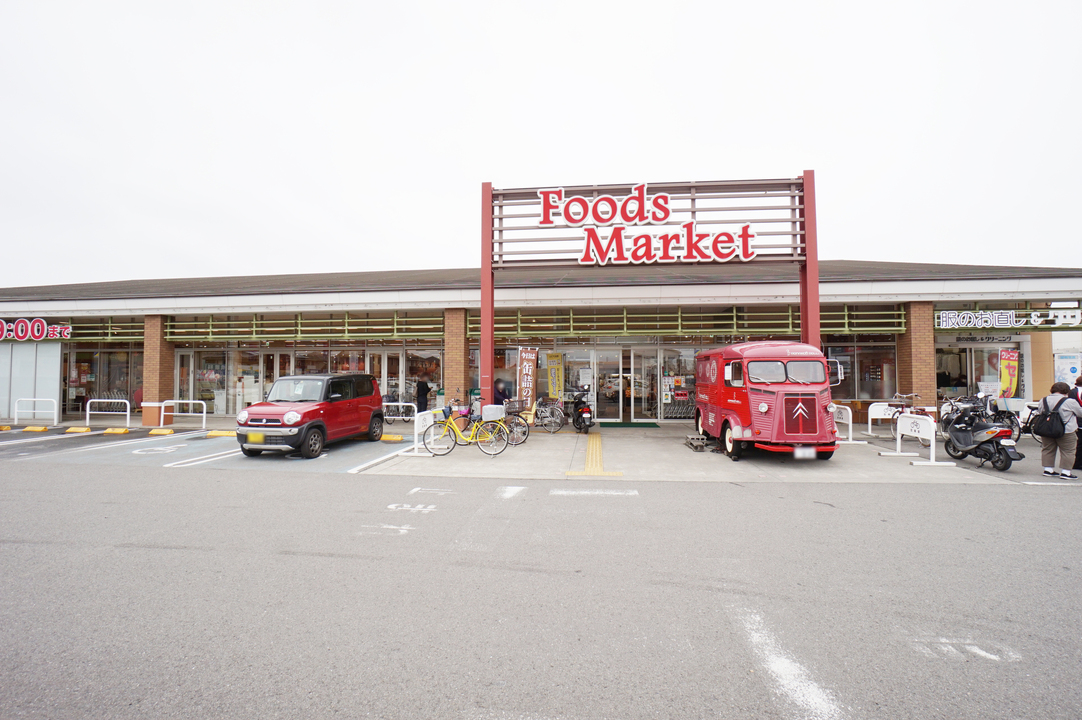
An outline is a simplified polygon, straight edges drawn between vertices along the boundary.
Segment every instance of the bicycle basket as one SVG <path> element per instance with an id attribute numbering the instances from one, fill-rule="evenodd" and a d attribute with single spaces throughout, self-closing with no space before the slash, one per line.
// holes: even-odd
<path id="1" fill-rule="evenodd" d="M 505 401 L 504 406 L 506 413 L 511 414 L 523 413 L 529 410 L 529 408 L 525 402 L 521 401 Z"/>

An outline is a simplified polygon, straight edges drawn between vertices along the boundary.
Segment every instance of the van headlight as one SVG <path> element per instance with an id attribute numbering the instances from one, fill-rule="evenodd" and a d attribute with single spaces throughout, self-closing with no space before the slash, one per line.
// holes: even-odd
<path id="1" fill-rule="evenodd" d="M 283 417 L 283 422 L 288 425 L 293 425 L 300 421 L 301 415 L 294 411 L 288 411 Z"/>
<path id="2" fill-rule="evenodd" d="M 837 406 L 832 402 L 830 402 L 826 407 L 827 411 L 832 414 L 837 411 Z"/>
<path id="3" fill-rule="evenodd" d="M 236 419 L 239 424 L 245 424 L 250 414 L 245 410 L 241 410 L 237 415 Z"/>
<path id="4" fill-rule="evenodd" d="M 761 402 L 758 407 L 759 411 L 764 414 L 768 413 L 769 408 L 768 404 L 765 402 Z"/>

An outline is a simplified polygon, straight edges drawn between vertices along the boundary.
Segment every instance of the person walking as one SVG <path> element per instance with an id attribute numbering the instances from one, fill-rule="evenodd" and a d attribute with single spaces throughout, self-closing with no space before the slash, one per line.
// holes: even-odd
<path id="1" fill-rule="evenodd" d="M 1063 435 L 1057 438 L 1041 436 L 1043 475 L 1051 477 L 1056 476 L 1056 454 L 1059 450 L 1059 477 L 1072 480 L 1079 478 L 1071 472 L 1074 465 L 1078 440 L 1077 431 L 1079 427 L 1078 418 L 1082 417 L 1082 405 L 1068 396 L 1070 389 L 1066 383 L 1058 382 L 1051 386 L 1051 394 L 1045 397 L 1038 406 L 1037 412 L 1057 412 L 1063 423 Z"/>
<path id="2" fill-rule="evenodd" d="M 428 373 L 426 372 L 421 374 L 418 378 L 416 386 L 416 402 L 418 414 L 427 411 L 428 403 L 428 398 L 431 388 L 428 381 L 431 379 Z"/>
<path id="3" fill-rule="evenodd" d="M 1076 432 L 1077 441 L 1076 442 L 1076 454 L 1073 469 L 1078 470 L 1082 470 L 1082 452 L 1077 451 L 1082 448 L 1082 425 Z M 1082 405 L 1082 375 L 1076 378 L 1074 386 L 1068 394 L 1069 398 Z"/>

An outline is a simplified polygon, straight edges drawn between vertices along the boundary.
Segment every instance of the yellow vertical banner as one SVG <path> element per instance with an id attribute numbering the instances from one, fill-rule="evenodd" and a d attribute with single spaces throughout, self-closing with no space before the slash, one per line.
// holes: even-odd
<path id="1" fill-rule="evenodd" d="M 546 353 L 546 361 L 548 376 L 548 397 L 551 399 L 559 399 L 561 395 L 564 384 L 564 375 L 563 354 L 558 352 Z"/>
<path id="2" fill-rule="evenodd" d="M 1000 377 L 1000 390 L 999 397 L 1006 398 L 1013 398 L 1017 392 L 1018 387 L 1019 351 L 1015 349 L 1001 349 L 999 361 Z"/>

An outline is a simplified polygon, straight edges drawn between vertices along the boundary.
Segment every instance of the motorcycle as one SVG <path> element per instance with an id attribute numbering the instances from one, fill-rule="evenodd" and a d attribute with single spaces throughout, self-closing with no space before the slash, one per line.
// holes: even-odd
<path id="1" fill-rule="evenodd" d="M 1012 427 L 1006 423 L 993 421 L 985 416 L 984 394 L 979 394 L 976 403 L 949 401 L 942 421 L 947 435 L 944 448 L 949 457 L 957 460 L 972 456 L 980 460 L 979 468 L 989 461 L 997 471 L 1007 471 L 1015 461 L 1023 460 L 1025 456 L 1018 451 L 1012 436 Z"/>
<path id="2" fill-rule="evenodd" d="M 571 415 L 572 423 L 576 430 L 576 432 L 589 433 L 589 429 L 594 425 L 592 410 L 585 398 L 589 390 L 589 384 L 583 390 L 574 396 L 572 402 Z"/>

